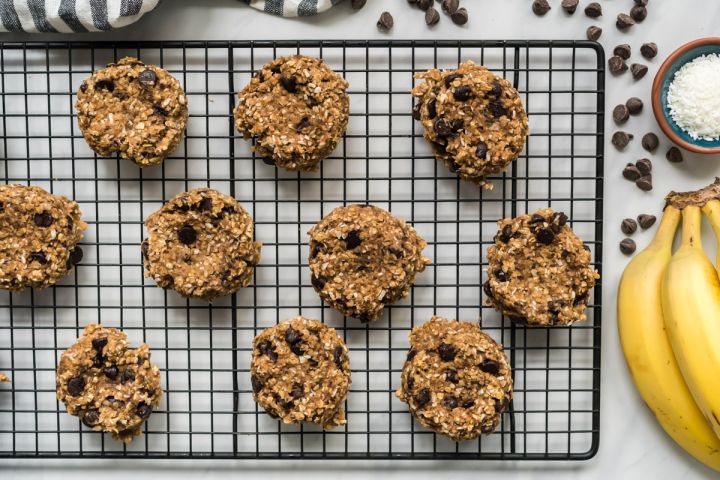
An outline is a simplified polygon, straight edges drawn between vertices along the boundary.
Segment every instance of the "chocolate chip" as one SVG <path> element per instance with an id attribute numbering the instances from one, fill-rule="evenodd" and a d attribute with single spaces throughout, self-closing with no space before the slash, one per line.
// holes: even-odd
<path id="1" fill-rule="evenodd" d="M 300 121 L 296 126 L 296 131 L 301 131 L 311 125 L 308 117 L 303 117 Z"/>
<path id="2" fill-rule="evenodd" d="M 267 157 L 260 158 L 266 165 L 275 166 L 276 164 L 276 163 L 275 159 Z"/>
<path id="3" fill-rule="evenodd" d="M 633 240 L 629 238 L 625 238 L 620 242 L 619 246 L 622 253 L 626 255 L 629 255 L 635 252 L 636 248 L 636 244 Z"/>
<path id="4" fill-rule="evenodd" d="M 438 23 L 440 19 L 440 15 L 438 11 L 434 8 L 430 7 L 431 8 L 428 8 L 425 14 L 425 19 L 426 25 L 430 26 L 434 25 Z"/>
<path id="5" fill-rule="evenodd" d="M 628 68 L 626 63 L 624 59 L 619 56 L 615 55 L 610 57 L 608 61 L 608 67 L 611 73 L 615 75 L 625 72 Z"/>
<path id="6" fill-rule="evenodd" d="M 488 148 L 485 142 L 480 141 L 477 145 L 476 148 L 476 154 L 477 158 L 482 159 L 486 159 L 488 154 Z"/>
<path id="7" fill-rule="evenodd" d="M 643 78 L 647 73 L 649 68 L 645 65 L 636 63 L 633 63 L 630 68 L 632 75 L 635 80 L 639 80 Z"/>
<path id="8" fill-rule="evenodd" d="M 73 377 L 68 381 L 67 386 L 67 390 L 70 395 L 75 396 L 82 394 L 85 386 L 85 382 L 84 378 L 80 377 Z"/>
<path id="9" fill-rule="evenodd" d="M 562 8 L 569 14 L 574 14 L 578 6 L 579 2 L 579 0 L 562 0 L 561 4 L 561 8 Z"/>
<path id="10" fill-rule="evenodd" d="M 321 103 L 319 100 L 312 96 L 308 96 L 307 102 L 307 106 L 310 108 L 312 108 L 320 104 Z"/>
<path id="11" fill-rule="evenodd" d="M 443 401 L 444 405 L 446 408 L 451 410 L 457 407 L 458 403 L 457 398 L 451 395 L 448 395 L 444 397 Z"/>
<path id="12" fill-rule="evenodd" d="M 346 247 L 348 250 L 352 250 L 356 248 L 361 245 L 362 241 L 359 231 L 353 230 L 348 233 L 346 240 Z"/>
<path id="13" fill-rule="evenodd" d="M 451 14 L 455 12 L 459 7 L 459 0 L 443 0 L 442 3 L 442 10 L 446 12 L 447 14 Z"/>
<path id="14" fill-rule="evenodd" d="M 639 23 L 643 21 L 647 16 L 647 7 L 640 5 L 634 5 L 630 11 L 630 17 L 635 21 Z"/>
<path id="15" fill-rule="evenodd" d="M 143 402 L 139 404 L 137 408 L 137 412 L 138 416 L 145 420 L 151 415 L 152 411 L 152 407 L 145 403 Z"/>
<path id="16" fill-rule="evenodd" d="M 135 380 L 135 374 L 128 368 L 126 368 L 123 373 L 123 382 L 131 382 Z"/>
<path id="17" fill-rule="evenodd" d="M 503 283 L 508 281 L 508 277 L 506 273 L 505 272 L 501 270 L 497 270 L 496 272 L 495 270 L 495 277 L 496 277 L 498 281 L 503 282 Z"/>
<path id="18" fill-rule="evenodd" d="M 297 80 L 292 76 L 282 76 L 280 79 L 280 83 L 287 92 L 292 93 L 297 93 Z"/>
<path id="19" fill-rule="evenodd" d="M 620 57 L 625 60 L 629 59 L 631 55 L 631 48 L 629 44 L 620 44 L 615 47 L 613 51 L 613 55 Z"/>
<path id="20" fill-rule="evenodd" d="M 601 16 L 602 16 L 602 9 L 601 5 L 597 2 L 591 2 L 591 3 L 587 5 L 584 11 L 587 16 L 591 18 L 597 18 Z"/>
<path id="21" fill-rule="evenodd" d="M 457 25 L 463 25 L 467 23 L 469 18 L 466 8 L 461 7 L 451 14 L 451 20 Z"/>
<path id="22" fill-rule="evenodd" d="M 417 3 L 418 7 L 422 10 L 427 10 L 434 2 L 434 0 L 418 0 L 414 3 Z"/>
<path id="23" fill-rule="evenodd" d="M 654 152 L 659 145 L 659 139 L 657 135 L 651 132 L 644 135 L 641 142 L 643 148 L 650 152 Z"/>
<path id="24" fill-rule="evenodd" d="M 602 34 L 602 28 L 597 26 L 591 26 L 587 28 L 586 32 L 586 36 L 588 40 L 593 41 L 598 41 Z"/>
<path id="25" fill-rule="evenodd" d="M 456 348 L 452 345 L 444 343 L 441 343 L 438 348 L 438 353 L 440 357 L 443 361 L 448 362 L 452 361 L 455 357 L 457 353 Z"/>
<path id="26" fill-rule="evenodd" d="M 647 59 L 651 59 L 657 56 L 658 50 L 658 46 L 653 42 L 645 43 L 641 46 L 640 50 L 643 57 Z"/>
<path id="27" fill-rule="evenodd" d="M 483 285 L 483 290 L 486 295 L 487 296 L 491 298 L 493 297 L 492 290 L 492 288 L 489 281 L 486 281 Z"/>
<path id="28" fill-rule="evenodd" d="M 381 15 L 377 22 L 377 27 L 384 30 L 389 30 L 393 28 L 394 24 L 394 20 L 392 16 L 389 12 L 385 11 Z"/>
<path id="29" fill-rule="evenodd" d="M 178 237 L 181 243 L 186 245 L 190 245 L 194 243 L 197 239 L 197 233 L 194 228 L 190 225 L 185 224 L 178 231 Z"/>
<path id="30" fill-rule="evenodd" d="M 666 156 L 667 160 L 673 163 L 679 163 L 683 161 L 683 157 L 682 153 L 678 147 L 673 146 L 667 151 Z"/>
<path id="31" fill-rule="evenodd" d="M 326 283 L 326 280 L 322 278 L 316 277 L 315 275 L 311 275 L 311 283 L 314 288 L 318 291 L 322 291 Z"/>
<path id="32" fill-rule="evenodd" d="M 500 237 L 498 238 L 504 243 L 508 243 L 512 235 L 512 228 L 510 224 L 507 224 L 502 228 Z"/>
<path id="33" fill-rule="evenodd" d="M 304 351 L 301 345 L 303 343 L 300 341 L 291 344 L 290 349 L 294 354 L 298 356 L 302 356 L 304 353 Z"/>
<path id="34" fill-rule="evenodd" d="M 278 356 L 274 349 L 273 350 L 272 344 L 268 341 L 264 341 L 258 344 L 258 350 L 263 354 L 267 356 L 270 360 L 274 362 L 277 360 Z"/>
<path id="35" fill-rule="evenodd" d="M 500 366 L 499 362 L 491 358 L 486 357 L 478 367 L 484 372 L 489 374 L 496 375 L 500 372 Z"/>
<path id="36" fill-rule="evenodd" d="M 497 98 L 498 97 L 502 94 L 502 86 L 499 80 L 497 79 L 493 79 L 491 86 L 491 90 L 487 92 L 487 95 L 490 96 Z"/>
<path id="37" fill-rule="evenodd" d="M 368 0 L 352 0 L 351 3 L 351 7 L 356 10 L 358 10 L 362 8 L 366 5 L 367 1 Z"/>
<path id="38" fill-rule="evenodd" d="M 48 227 L 52 225 L 53 219 L 50 213 L 46 211 L 42 211 L 44 212 L 34 214 L 34 222 L 36 226 L 43 227 Z"/>
<path id="39" fill-rule="evenodd" d="M 470 399 L 463 402 L 462 407 L 466 409 L 473 407 L 475 405 L 475 401 L 471 399 Z"/>
<path id="40" fill-rule="evenodd" d="M 617 28 L 621 30 L 625 30 L 629 28 L 635 24 L 635 20 L 627 14 L 622 13 L 618 14 L 616 24 Z"/>
<path id="41" fill-rule="evenodd" d="M 412 113 L 412 118 L 417 121 L 421 120 L 421 110 L 420 112 L 421 107 L 421 103 L 418 103 L 413 106 Z"/>
<path id="42" fill-rule="evenodd" d="M 155 72 L 151 69 L 146 69 L 141 72 L 138 76 L 138 80 L 141 85 L 145 87 L 151 87 L 155 86 L 157 80 L 157 76 Z"/>
<path id="43" fill-rule="evenodd" d="M 629 116 L 629 111 L 627 105 L 620 104 L 615 107 L 612 112 L 613 120 L 618 124 L 624 124 L 628 120 Z"/>
<path id="44" fill-rule="evenodd" d="M 302 337 L 300 333 L 292 327 L 288 327 L 284 334 L 284 338 L 286 342 L 290 344 L 294 344 L 300 341 L 301 341 Z"/>
<path id="45" fill-rule="evenodd" d="M 87 91 L 88 87 L 87 83 L 84 81 L 83 81 L 80 86 L 80 91 L 84 93 Z"/>
<path id="46" fill-rule="evenodd" d="M 410 392 L 413 388 L 415 383 L 414 377 L 410 376 L 409 375 L 406 381 L 407 388 Z"/>
<path id="47" fill-rule="evenodd" d="M 445 373 L 445 377 L 448 382 L 455 384 L 459 383 L 459 381 L 458 374 L 456 370 L 446 370 Z"/>
<path id="48" fill-rule="evenodd" d="M 77 246 L 72 250 L 70 251 L 69 256 L 67 261 L 68 267 L 73 266 L 79 264 L 82 259 L 84 255 L 82 248 Z"/>
<path id="49" fill-rule="evenodd" d="M 653 226 L 656 222 L 656 218 L 654 215 L 644 214 L 640 214 L 637 218 L 640 226 L 643 230 L 647 229 Z"/>
<path id="50" fill-rule="evenodd" d="M 47 259 L 44 253 L 42 252 L 34 252 L 29 255 L 29 259 L 31 263 L 35 261 L 43 265 L 47 264 Z"/>
<path id="51" fill-rule="evenodd" d="M 638 226 L 636 221 L 635 220 L 630 218 L 627 218 L 622 221 L 621 226 L 621 230 L 624 234 L 628 235 L 632 235 L 636 231 Z"/>
<path id="52" fill-rule="evenodd" d="M 499 118 L 508 114 L 507 110 L 504 106 L 501 101 L 497 100 L 489 102 L 489 107 L 491 112 L 495 118 Z"/>
<path id="53" fill-rule="evenodd" d="M 630 181 L 634 181 L 638 180 L 641 176 L 639 169 L 632 163 L 628 163 L 624 169 L 622 173 L 623 173 L 623 177 Z"/>
<path id="54" fill-rule="evenodd" d="M 107 345 L 108 341 L 107 337 L 100 337 L 92 340 L 92 346 L 96 351 L 101 352 L 103 348 Z"/>
<path id="55" fill-rule="evenodd" d="M 304 389 L 302 385 L 298 383 L 294 383 L 291 391 L 290 394 L 294 399 L 298 399 L 303 397 L 304 395 Z"/>
<path id="56" fill-rule="evenodd" d="M 451 73 L 444 77 L 443 82 L 446 88 L 450 88 L 454 80 L 458 79 L 463 78 L 464 74 L 455 73 Z"/>
<path id="57" fill-rule="evenodd" d="M 644 191 L 648 191 L 652 190 L 653 186 L 652 185 L 652 176 L 650 175 L 645 175 L 637 179 L 635 183 L 640 189 Z"/>
<path id="58" fill-rule="evenodd" d="M 339 345 L 334 348 L 333 353 L 333 358 L 334 362 L 338 367 L 342 366 L 345 354 L 345 349 L 341 346 Z"/>
<path id="59" fill-rule="evenodd" d="M 625 148 L 634 137 L 633 135 L 623 131 L 617 131 L 613 134 L 611 142 L 617 148 L 621 150 Z"/>
<path id="60" fill-rule="evenodd" d="M 556 212 L 553 214 L 554 220 L 556 220 L 558 225 L 561 227 L 565 225 L 567 222 L 569 218 L 568 217 L 564 212 L 560 211 L 561 212 Z"/>
<path id="61" fill-rule="evenodd" d="M 428 102 L 426 107 L 427 109 L 428 118 L 432 120 L 436 118 L 437 114 L 436 105 L 436 100 L 435 98 L 431 98 Z"/>
<path id="62" fill-rule="evenodd" d="M 264 385 L 262 381 L 256 376 L 255 375 L 251 375 L 251 384 L 253 392 L 256 393 L 263 389 Z"/>
<path id="63" fill-rule="evenodd" d="M 434 125 L 434 129 L 438 136 L 443 137 L 449 137 L 452 133 L 452 129 L 450 123 L 443 118 L 440 118 L 435 121 Z"/>
<path id="64" fill-rule="evenodd" d="M 82 423 L 87 426 L 91 428 L 97 424 L 99 420 L 99 411 L 94 408 L 86 410 L 82 417 Z"/>
<path id="65" fill-rule="evenodd" d="M 111 366 L 103 368 L 103 373 L 109 378 L 113 380 L 116 378 L 119 372 L 119 371 L 117 367 L 118 366 L 112 365 Z"/>
<path id="66" fill-rule="evenodd" d="M 546 14 L 551 8 L 547 0 L 534 0 L 532 4 L 532 9 L 535 14 L 541 16 Z"/>
<path id="67" fill-rule="evenodd" d="M 453 161 L 450 165 L 449 168 L 451 172 L 455 173 L 459 171 L 461 167 L 461 165 Z"/>
<path id="68" fill-rule="evenodd" d="M 539 230 L 536 234 L 536 238 L 538 243 L 546 245 L 550 245 L 554 241 L 555 235 L 551 229 L 547 228 L 544 228 Z"/>
<path id="69" fill-rule="evenodd" d="M 640 172 L 641 176 L 648 175 L 651 173 L 652 169 L 652 162 L 648 159 L 644 158 L 646 159 L 641 159 L 636 162 L 636 166 Z"/>
<path id="70" fill-rule="evenodd" d="M 472 97 L 472 91 L 470 87 L 466 85 L 461 85 L 454 90 L 453 96 L 455 100 L 460 102 L 464 102 L 468 100 Z"/>
<path id="71" fill-rule="evenodd" d="M 414 396 L 414 400 L 418 407 L 422 407 L 430 402 L 431 396 L 430 392 L 427 388 L 423 388 Z"/>
<path id="72" fill-rule="evenodd" d="M 114 90 L 114 82 L 110 79 L 101 79 L 95 82 L 95 89 L 98 90 L 106 90 L 109 92 L 113 92 Z"/>

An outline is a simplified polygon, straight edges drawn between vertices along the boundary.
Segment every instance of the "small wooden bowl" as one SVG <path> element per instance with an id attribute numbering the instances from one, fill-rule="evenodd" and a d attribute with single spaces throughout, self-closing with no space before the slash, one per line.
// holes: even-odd
<path id="1" fill-rule="evenodd" d="M 654 114 L 660 127 L 667 137 L 678 146 L 690 151 L 705 154 L 715 154 L 720 153 L 720 139 L 712 141 L 693 138 L 675 123 L 670 115 L 667 105 L 667 92 L 676 72 L 687 63 L 702 55 L 714 53 L 720 54 L 720 37 L 709 37 L 700 39 L 687 43 L 676 50 L 664 61 L 655 77 L 652 88 L 652 105 Z"/>

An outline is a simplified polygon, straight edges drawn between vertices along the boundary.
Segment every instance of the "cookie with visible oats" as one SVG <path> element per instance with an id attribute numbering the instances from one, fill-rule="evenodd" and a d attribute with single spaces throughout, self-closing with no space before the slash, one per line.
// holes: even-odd
<path id="1" fill-rule="evenodd" d="M 427 428 L 447 436 L 456 441 L 471 440 L 494 431 L 500 423 L 502 414 L 507 408 L 512 398 L 513 384 L 510 366 L 501 346 L 481 330 L 480 326 L 475 323 L 446 320 L 435 316 L 429 322 L 414 328 L 410 334 L 410 349 L 401 374 L 401 385 L 396 392 L 397 397 L 408 405 L 410 412 L 417 421 Z"/>
<path id="2" fill-rule="evenodd" d="M 492 185 L 485 177 L 503 171 L 522 152 L 528 133 L 528 119 L 518 92 L 509 81 L 495 75 L 485 67 L 469 61 L 462 64 L 455 70 L 444 70 L 432 69 L 415 77 L 424 81 L 412 89 L 412 95 L 419 98 L 412 115 L 421 122 L 424 129 L 424 136 L 431 145 L 437 159 L 443 162 L 454 173 L 487 189 L 491 189 Z"/>
<path id="3" fill-rule="evenodd" d="M 351 382 L 348 349 L 335 330 L 316 320 L 297 317 L 265 330 L 254 338 L 251 368 L 251 381 L 254 400 L 270 414 L 288 424 L 307 422 L 315 423 L 328 430 L 345 423 L 345 413 L 342 407 Z"/>
<path id="4" fill-rule="evenodd" d="M 82 238 L 87 225 L 82 220 L 78 204 L 63 196 L 54 195 L 36 186 L 10 185 L 0 185 L 0 288 L 12 291 L 20 291 L 28 287 L 39 289 L 54 285 L 60 279 L 69 273 L 82 259 L 83 251 L 77 244 Z"/>
<path id="5" fill-rule="evenodd" d="M 591 253 L 567 223 L 568 217 L 562 212 L 556 212 L 548 208 L 514 218 L 500 220 L 498 233 L 493 244 L 488 249 L 488 279 L 484 285 L 487 303 L 517 322 L 533 326 L 569 325 L 586 319 L 586 310 L 590 293 L 600 275 L 591 266 Z"/>
<path id="6" fill-rule="evenodd" d="M 249 83 L 238 95 L 239 101 L 234 113 L 236 128 L 245 138 L 253 138 L 254 149 L 268 164 L 294 171 L 317 171 L 321 161 L 335 149 L 345 132 L 348 124 L 349 110 L 348 84 L 346 80 L 327 66 L 323 60 L 299 55 L 277 58 L 260 69 Z"/>
<path id="7" fill-rule="evenodd" d="M 309 231 L 310 239 L 309 265 L 311 272 L 311 283 L 323 300 L 345 315 L 357 318 L 365 323 L 379 319 L 385 306 L 404 298 L 415 281 L 416 274 L 423 271 L 431 261 L 421 254 L 427 244 L 410 225 L 383 209 L 370 205 L 351 205 L 336 208 Z"/>
<path id="8" fill-rule="evenodd" d="M 153 278 L 160 287 L 174 290 L 186 297 L 193 297 L 211 301 L 217 297 L 231 294 L 250 283 L 256 266 L 260 259 L 261 243 L 254 240 L 254 223 L 252 218 L 239 202 L 232 197 L 208 188 L 199 188 L 177 195 L 146 219 L 145 223 L 149 236 L 142 244 L 142 252 L 146 269 L 145 276 Z"/>
<path id="9" fill-rule="evenodd" d="M 62 353 L 56 372 L 57 399 L 65 403 L 68 413 L 80 418 L 82 423 L 96 431 L 110 432 L 115 439 L 128 443 L 141 434 L 142 425 L 160 403 L 162 393 L 159 368 L 150 361 L 150 352 L 147 343 L 135 348 L 128 347 L 127 334 L 117 329 L 89 323 L 75 344 Z"/>
<path id="10" fill-rule="evenodd" d="M 159 164 L 173 151 L 182 139 L 188 118 L 187 98 L 178 80 L 165 70 L 153 65 L 147 65 L 135 58 L 127 57 L 96 72 L 81 84 L 77 97 L 76 107 L 80 130 L 91 149 L 101 156 L 109 157 L 117 152 L 124 158 L 131 160 L 141 167 Z"/>

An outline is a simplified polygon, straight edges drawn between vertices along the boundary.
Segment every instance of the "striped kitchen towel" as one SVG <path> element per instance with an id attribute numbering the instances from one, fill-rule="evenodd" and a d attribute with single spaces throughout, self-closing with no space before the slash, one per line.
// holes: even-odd
<path id="1" fill-rule="evenodd" d="M 48 32 L 75 33 L 109 30 L 126 26 L 138 20 L 146 13 L 154 9 L 161 0 L 0 0 L 0 32 Z"/>
<path id="2" fill-rule="evenodd" d="M 344 0 L 244 0 L 250 5 L 255 8 L 271 14 L 288 17 L 303 16 L 310 16 L 327 10 L 333 6 Z"/>

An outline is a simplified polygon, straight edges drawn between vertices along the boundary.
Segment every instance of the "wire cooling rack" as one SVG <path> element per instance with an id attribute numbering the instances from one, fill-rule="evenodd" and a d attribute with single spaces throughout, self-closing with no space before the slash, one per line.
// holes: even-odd
<path id="1" fill-rule="evenodd" d="M 0 384 L 0 457 L 380 458 L 587 459 L 595 454 L 599 443 L 601 286 L 596 286 L 586 322 L 569 328 L 533 329 L 513 325 L 482 303 L 486 246 L 492 242 L 498 219 L 548 206 L 567 212 L 573 227 L 591 249 L 598 271 L 602 254 L 604 55 L 601 46 L 591 42 L 547 41 L 260 41 L 250 42 L 78 43 L 4 43 L 0 50 L 0 176 L 7 183 L 35 184 L 78 201 L 89 227 L 82 244 L 86 256 L 73 273 L 51 289 L 10 294 L 0 291 L 0 371 L 11 375 L 12 384 Z M 479 440 L 457 444 L 418 425 L 395 395 L 412 328 L 434 315 L 476 321 L 505 347 L 514 370 L 515 398 L 498 431 Z M 530 119 L 531 134 L 524 152 L 507 173 L 493 178 L 495 190 L 484 191 L 455 177 L 436 161 L 411 116 L 413 75 L 434 66 L 450 68 L 470 58 L 509 79 L 520 91 Z M 434 262 L 418 279 L 409 297 L 388 309 L 380 321 L 365 326 L 322 305 L 310 284 L 306 231 L 337 205 L 368 201 L 410 221 L 429 244 L 425 252 Z M 143 276 L 140 248 L 144 218 L 175 194 L 201 185 L 235 195 L 255 217 L 257 237 L 264 245 L 253 285 L 210 305 L 161 290 Z M 298 53 L 321 57 L 350 82 L 351 116 L 346 137 L 318 174 L 294 174 L 272 168 L 251 153 L 249 143 L 235 134 L 231 115 L 236 93 L 262 65 L 277 56 Z M 128 54 L 164 67 L 182 81 L 188 95 L 190 114 L 186 139 L 162 166 L 143 170 L 120 158 L 98 158 L 86 145 L 78 129 L 73 107 L 77 87 L 92 71 Z M 352 383 L 346 404 L 348 424 L 327 432 L 313 426 L 284 426 L 258 409 L 252 399 L 249 370 L 252 338 L 262 329 L 299 314 L 321 320 L 338 329 L 350 348 Z M 161 370 L 165 397 L 145 426 L 145 434 L 126 446 L 82 426 L 55 398 L 54 370 L 59 356 L 91 321 L 124 329 L 133 345 L 147 341 Z"/>

